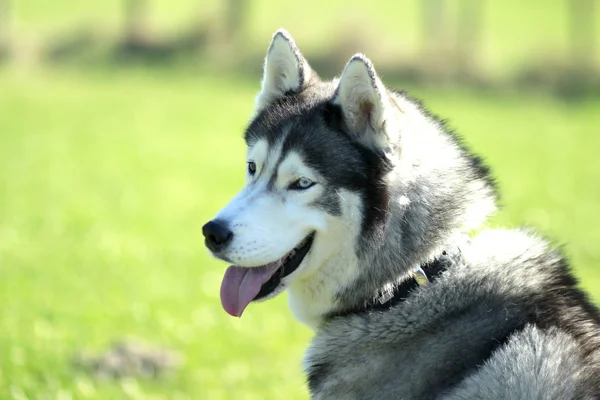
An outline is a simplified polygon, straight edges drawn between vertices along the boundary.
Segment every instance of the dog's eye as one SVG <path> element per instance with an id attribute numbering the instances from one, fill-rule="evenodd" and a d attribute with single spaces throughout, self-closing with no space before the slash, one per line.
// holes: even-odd
<path id="1" fill-rule="evenodd" d="M 301 177 L 301 178 L 291 184 L 289 188 L 291 190 L 305 190 L 315 185 L 315 182 L 314 182 L 309 179 L 305 177 Z"/>
<path id="2" fill-rule="evenodd" d="M 256 171 L 256 166 L 255 162 L 248 162 L 248 172 L 250 175 L 254 175 Z"/>

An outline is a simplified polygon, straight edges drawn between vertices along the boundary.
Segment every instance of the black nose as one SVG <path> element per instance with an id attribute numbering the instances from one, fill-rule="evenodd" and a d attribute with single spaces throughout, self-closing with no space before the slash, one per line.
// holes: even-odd
<path id="1" fill-rule="evenodd" d="M 205 244 L 210 250 L 214 252 L 218 252 L 224 249 L 231 240 L 233 236 L 233 234 L 226 226 L 222 221 L 214 220 L 209 222 L 202 227 L 202 232 L 205 238 Z"/>

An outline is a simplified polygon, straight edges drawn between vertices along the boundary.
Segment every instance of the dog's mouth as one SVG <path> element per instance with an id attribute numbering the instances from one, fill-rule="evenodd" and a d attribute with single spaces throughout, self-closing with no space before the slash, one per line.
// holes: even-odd
<path id="1" fill-rule="evenodd" d="M 294 248 L 283 257 L 271 263 L 265 265 L 254 267 L 248 267 L 230 266 L 226 271 L 221 286 L 220 295 L 223 308 L 229 314 L 233 316 L 240 317 L 247 306 L 252 301 L 262 299 L 275 291 L 279 286 L 282 279 L 295 271 L 299 266 L 311 248 L 314 238 L 314 233 L 311 233 Z"/>

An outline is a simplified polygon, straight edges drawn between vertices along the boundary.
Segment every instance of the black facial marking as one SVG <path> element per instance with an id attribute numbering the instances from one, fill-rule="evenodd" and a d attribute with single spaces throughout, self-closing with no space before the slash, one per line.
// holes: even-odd
<path id="1" fill-rule="evenodd" d="M 289 124 L 290 120 L 303 114 L 311 105 L 304 96 L 303 92 L 297 93 L 290 92 L 283 97 L 275 101 L 269 106 L 259 112 L 249 125 L 244 133 L 244 139 L 247 145 L 251 146 L 257 141 L 261 139 L 266 139 L 270 147 L 282 139 L 286 132 L 285 128 Z"/>
<path id="2" fill-rule="evenodd" d="M 362 148 L 363 156 L 367 166 L 367 180 L 363 184 L 364 217 L 362 229 L 363 233 L 367 236 L 376 235 L 383 235 L 386 223 L 388 213 L 390 198 L 389 189 L 385 181 L 385 176 L 392 170 L 392 165 L 383 153 L 378 154 L 368 149 Z"/>
<path id="3" fill-rule="evenodd" d="M 326 125 L 329 129 L 335 132 L 343 133 L 347 131 L 347 128 L 343 116 L 342 111 L 340 106 L 330 103 L 326 103 L 323 108 L 323 118 Z"/>
<path id="4" fill-rule="evenodd" d="M 340 216 L 342 213 L 340 200 L 339 196 L 335 190 L 329 190 L 313 203 L 311 204 L 320 208 L 326 212 L 334 216 Z"/>
<path id="5" fill-rule="evenodd" d="M 267 189 L 272 191 L 275 187 L 276 182 L 278 175 L 278 167 L 281 161 L 281 158 L 274 167 L 272 175 L 269 178 L 269 180 L 267 184 Z"/>
<path id="6" fill-rule="evenodd" d="M 298 152 L 306 164 L 324 178 L 328 195 L 316 202 L 332 215 L 341 215 L 341 205 L 338 190 L 343 189 L 353 192 L 361 196 L 363 207 L 363 217 L 361 237 L 367 240 L 384 233 L 390 198 L 385 177 L 392 167 L 385 154 L 366 148 L 355 141 L 349 133 L 344 121 L 340 107 L 331 103 L 331 95 L 318 101 L 307 102 L 303 94 L 289 94 L 261 112 L 250 125 L 245 134 L 246 142 L 252 143 L 260 139 L 266 139 L 270 146 L 281 143 L 282 147 L 279 163 L 292 151 Z"/>
<path id="7" fill-rule="evenodd" d="M 350 135 L 346 133 L 339 108 L 326 102 L 323 106 L 313 111 L 319 115 L 303 118 L 290 128 L 290 132 L 283 143 L 283 151 L 288 152 L 293 149 L 301 154 L 304 161 L 321 175 L 325 177 L 329 185 L 336 189 L 345 189 L 360 194 L 363 200 L 363 218 L 362 236 L 369 237 L 377 232 L 382 232 L 385 224 L 389 200 L 389 192 L 384 179 L 386 174 L 391 171 L 391 165 L 384 153 L 369 149 L 353 141 Z"/>

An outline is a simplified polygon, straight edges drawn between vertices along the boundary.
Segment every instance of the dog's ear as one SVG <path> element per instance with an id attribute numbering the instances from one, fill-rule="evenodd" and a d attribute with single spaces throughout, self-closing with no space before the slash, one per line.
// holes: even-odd
<path id="1" fill-rule="evenodd" d="M 273 102 L 291 92 L 299 92 L 310 79 L 312 72 L 310 67 L 300 52 L 291 36 L 287 31 L 280 29 L 274 35 L 272 41 L 265 58 L 261 90 L 257 96 L 255 101 L 257 113 Z"/>
<path id="2" fill-rule="evenodd" d="M 370 148 L 388 151 L 395 146 L 399 135 L 398 127 L 396 122 L 398 110 L 393 104 L 390 95 L 378 76 L 370 60 L 361 54 L 355 54 L 345 66 L 333 99 L 333 103 L 341 107 L 343 117 L 350 134 L 360 143 Z"/>

